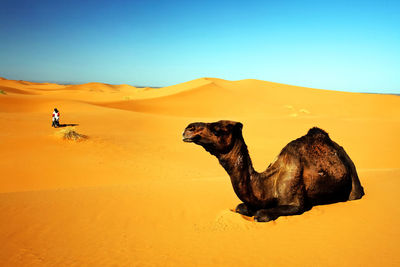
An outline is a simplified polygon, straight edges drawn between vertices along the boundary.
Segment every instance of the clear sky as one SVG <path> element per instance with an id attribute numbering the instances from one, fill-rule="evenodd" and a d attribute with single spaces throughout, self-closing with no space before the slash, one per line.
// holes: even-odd
<path id="1" fill-rule="evenodd" d="M 400 1 L 340 1 L 292 1 L 171 1 L 73 0 L 64 1 L 50 0 L 0 0 L 0 76 L 10 79 L 80 83 L 94 81 L 115 84 L 125 83 L 135 85 L 166 86 L 202 77 L 214 77 L 233 80 L 250 78 L 317 88 L 363 92 L 400 93 Z"/>

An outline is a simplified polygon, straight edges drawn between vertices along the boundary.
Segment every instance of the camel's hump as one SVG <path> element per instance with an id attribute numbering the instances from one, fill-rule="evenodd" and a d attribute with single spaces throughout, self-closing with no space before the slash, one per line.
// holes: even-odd
<path id="1" fill-rule="evenodd" d="M 309 136 L 315 138 L 319 138 L 323 139 L 327 138 L 330 139 L 328 133 L 321 129 L 317 127 L 314 127 L 312 128 L 308 131 L 307 136 Z"/>

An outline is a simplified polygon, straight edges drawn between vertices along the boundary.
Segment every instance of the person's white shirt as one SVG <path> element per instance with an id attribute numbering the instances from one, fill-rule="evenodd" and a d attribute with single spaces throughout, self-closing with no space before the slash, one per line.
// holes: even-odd
<path id="1" fill-rule="evenodd" d="M 58 120 L 59 120 L 59 112 L 55 112 L 54 110 L 53 115 L 53 121 Z"/>

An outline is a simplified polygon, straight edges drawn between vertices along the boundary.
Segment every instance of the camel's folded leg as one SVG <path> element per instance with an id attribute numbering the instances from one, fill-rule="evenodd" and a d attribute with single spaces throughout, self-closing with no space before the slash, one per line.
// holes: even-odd
<path id="1" fill-rule="evenodd" d="M 261 209 L 256 212 L 254 216 L 254 220 L 258 222 L 266 222 L 277 219 L 280 216 L 292 215 L 301 214 L 304 210 L 305 209 L 299 206 L 283 205 L 285 206 L 280 206 L 272 208 L 266 209 Z"/>
<path id="2" fill-rule="evenodd" d="M 236 208 L 235 211 L 236 212 L 243 215 L 251 217 L 251 216 L 255 216 L 254 215 L 256 211 L 256 210 L 253 209 L 248 206 L 244 203 L 239 204 Z"/>

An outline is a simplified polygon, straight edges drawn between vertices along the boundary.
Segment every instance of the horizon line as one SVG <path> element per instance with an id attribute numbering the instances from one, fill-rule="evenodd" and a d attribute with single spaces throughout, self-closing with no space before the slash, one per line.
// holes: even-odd
<path id="1" fill-rule="evenodd" d="M 400 93 L 389 93 L 373 92 L 353 91 L 349 91 L 330 89 L 317 88 L 283 83 L 269 81 L 258 79 L 250 78 L 235 80 L 230 80 L 214 77 L 201 77 L 194 79 L 170 85 L 164 86 L 159 86 L 139 85 L 124 83 L 116 84 L 118 83 L 96 82 L 98 81 L 84 82 L 71 82 L 63 81 L 45 80 L 47 81 L 41 80 L 37 80 L 9 79 L 4 77 L 0 77 L 0 79 L 19 81 L 24 81 L 36 83 L 52 83 L 62 85 L 81 85 L 89 83 L 98 83 L 112 85 L 119 85 L 126 84 L 138 88 L 151 88 L 158 89 L 175 85 L 200 79 L 219 79 L 232 82 L 247 80 L 254 80 L 273 83 L 285 85 L 290 86 L 307 88 L 319 90 L 339 92 L 353 93 L 372 94 L 385 95 L 389 95 L 400 96 Z"/>

